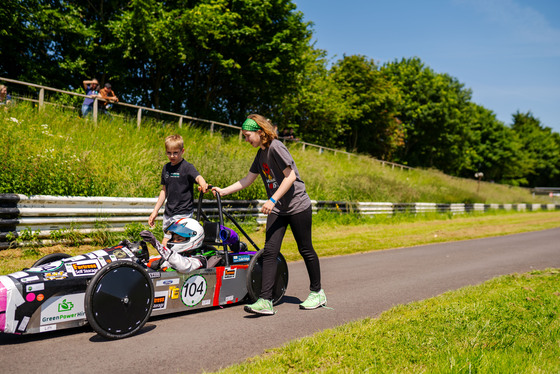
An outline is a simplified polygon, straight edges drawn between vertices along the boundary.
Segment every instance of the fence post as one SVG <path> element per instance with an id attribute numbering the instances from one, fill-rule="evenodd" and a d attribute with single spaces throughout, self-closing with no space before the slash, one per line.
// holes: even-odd
<path id="1" fill-rule="evenodd" d="M 239 142 L 242 142 L 243 134 L 242 135 L 242 130 L 240 130 L 239 133 Z"/>
<path id="2" fill-rule="evenodd" d="M 94 99 L 93 108 L 93 120 L 94 124 L 97 124 L 98 114 L 98 98 L 96 98 Z"/>
<path id="3" fill-rule="evenodd" d="M 39 92 L 39 111 L 43 110 L 44 108 L 44 88 L 41 88 Z"/>
<path id="4" fill-rule="evenodd" d="M 211 136 L 213 135 L 214 131 L 214 122 L 211 122 L 210 128 Z"/>
<path id="5" fill-rule="evenodd" d="M 141 125 L 142 109 L 140 108 L 138 108 L 137 119 L 137 127 L 138 129 L 142 126 Z"/>
<path id="6" fill-rule="evenodd" d="M 182 128 L 183 121 L 183 117 L 181 116 L 179 119 L 179 126 L 178 124 L 179 128 Z"/>

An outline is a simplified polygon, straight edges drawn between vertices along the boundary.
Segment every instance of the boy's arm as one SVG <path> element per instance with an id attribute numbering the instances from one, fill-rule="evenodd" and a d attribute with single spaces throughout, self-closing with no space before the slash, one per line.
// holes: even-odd
<path id="1" fill-rule="evenodd" d="M 198 190 L 204 192 L 202 193 L 206 193 L 208 190 L 208 184 L 205 180 L 201 175 L 198 175 L 195 180 L 196 183 L 199 184 Z"/>
<path id="2" fill-rule="evenodd" d="M 148 222 L 150 227 L 154 227 L 156 218 L 158 217 L 159 211 L 163 204 L 164 204 L 166 197 L 166 189 L 165 185 L 162 185 L 162 188 L 159 194 L 158 199 L 154 208 L 154 209 L 149 217 L 149 218 Z"/>

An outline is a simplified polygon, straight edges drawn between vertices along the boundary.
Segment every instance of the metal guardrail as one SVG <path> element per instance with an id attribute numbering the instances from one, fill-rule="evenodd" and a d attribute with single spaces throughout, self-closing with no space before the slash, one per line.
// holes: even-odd
<path id="1" fill-rule="evenodd" d="M 15 194 L 0 194 L 0 249 L 8 248 L 15 238 L 20 237 L 26 231 L 32 231 L 38 239 L 48 240 L 61 235 L 55 235 L 69 229 L 84 234 L 89 234 L 100 229 L 113 232 L 124 232 L 127 225 L 135 223 L 146 224 L 158 198 L 79 197 L 38 195 L 30 196 Z M 560 204 L 460 204 L 367 202 L 354 203 L 331 201 L 318 201 L 312 200 L 314 213 L 321 210 L 344 213 L 353 212 L 368 216 L 403 214 L 401 213 L 418 214 L 435 212 L 459 214 L 467 212 L 482 212 L 499 209 L 520 211 L 551 210 L 560 210 Z M 258 224 L 266 224 L 266 216 L 259 211 L 266 200 L 222 200 L 223 206 L 237 218 L 255 219 Z M 212 218 L 218 214 L 215 200 L 203 200 L 203 210 Z M 159 220 L 162 219 L 163 209 L 161 209 Z"/>
<path id="2" fill-rule="evenodd" d="M 209 131 L 213 134 L 215 126 L 219 126 L 239 130 L 239 140 L 242 139 L 241 127 L 225 123 L 185 115 L 121 102 L 120 101 L 112 104 L 130 108 L 137 110 L 136 121 L 136 126 L 140 129 L 142 121 L 142 111 L 163 114 L 178 118 L 178 127 L 182 127 L 184 120 L 206 123 L 210 125 Z M 0 77 L 0 81 L 3 81 L 35 88 L 39 89 L 38 99 L 25 98 L 21 97 L 18 99 L 37 103 L 39 110 L 42 110 L 46 104 L 53 105 L 59 105 L 65 107 L 69 106 L 45 101 L 45 91 L 50 91 L 78 97 L 87 98 L 87 95 L 36 84 Z M 348 155 L 348 157 L 357 155 L 353 153 L 293 139 L 279 139 L 285 142 L 290 141 L 301 145 L 303 151 L 308 147 L 316 147 L 321 155 L 324 151 L 329 151 L 335 154 L 339 153 Z M 374 161 L 378 161 L 382 166 L 389 166 L 393 169 L 398 168 L 402 170 L 407 169 L 414 169 L 412 167 L 378 159 L 370 158 Z M 94 123 L 97 123 L 98 117 L 98 102 L 106 100 L 99 98 L 95 98 L 94 101 L 92 116 Z"/>

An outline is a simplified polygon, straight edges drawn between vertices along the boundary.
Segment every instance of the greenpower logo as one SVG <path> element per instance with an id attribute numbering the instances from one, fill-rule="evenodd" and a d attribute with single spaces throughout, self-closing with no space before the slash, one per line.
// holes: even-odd
<path id="1" fill-rule="evenodd" d="M 58 304 L 58 312 L 67 312 L 72 310 L 74 306 L 74 304 L 73 303 L 68 301 L 65 299 L 64 298 L 62 302 Z"/>

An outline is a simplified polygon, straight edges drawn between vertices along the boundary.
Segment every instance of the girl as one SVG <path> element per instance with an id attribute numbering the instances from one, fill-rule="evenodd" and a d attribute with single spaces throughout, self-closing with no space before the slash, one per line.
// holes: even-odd
<path id="1" fill-rule="evenodd" d="M 306 192 L 304 183 L 300 178 L 298 170 L 292 157 L 285 145 L 277 139 L 277 135 L 272 124 L 263 116 L 256 114 L 250 114 L 242 126 L 242 132 L 246 140 L 254 147 L 259 149 L 247 175 L 242 179 L 225 188 L 214 187 L 213 191 L 218 192 L 222 196 L 237 192 L 251 185 L 260 173 L 269 198 L 263 206 L 261 212 L 268 215 L 266 227 L 266 239 L 263 251 L 263 270 L 261 292 L 258 300 L 253 304 L 244 306 L 245 311 L 258 314 L 271 315 L 275 313 L 271 299 L 277 265 L 276 259 L 279 253 L 284 235 L 289 224 L 297 243 L 299 252 L 304 260 L 310 280 L 310 293 L 307 299 L 299 305 L 301 309 L 315 309 L 325 305 L 327 301 L 326 296 L 321 287 L 321 280 L 319 259 L 313 247 L 311 235 L 312 229 L 312 213 L 311 200 Z"/>

